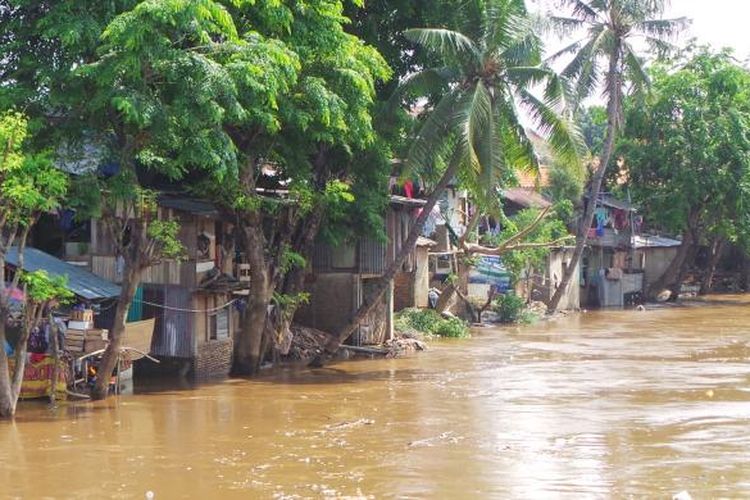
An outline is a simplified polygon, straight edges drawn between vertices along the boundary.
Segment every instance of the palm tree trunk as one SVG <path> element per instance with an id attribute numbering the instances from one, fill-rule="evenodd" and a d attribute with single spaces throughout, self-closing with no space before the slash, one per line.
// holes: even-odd
<path id="1" fill-rule="evenodd" d="M 570 261 L 565 269 L 560 283 L 548 305 L 548 312 L 552 313 L 557 310 L 562 298 L 566 293 L 573 275 L 577 271 L 587 239 L 589 229 L 593 221 L 596 205 L 608 164 L 610 163 L 613 154 L 620 118 L 621 94 L 621 82 L 619 72 L 619 49 L 616 49 L 610 58 L 608 77 L 609 100 L 608 105 L 608 123 L 605 142 L 599 164 L 595 171 L 590 192 L 590 197 L 578 229 L 575 249 Z"/>
<path id="2" fill-rule="evenodd" d="M 345 342 L 380 301 L 388 288 L 389 284 L 408 256 L 414 251 L 417 241 L 432 210 L 457 172 L 459 163 L 452 160 L 450 166 L 443 175 L 433 191 L 427 199 L 422 211 L 411 228 L 408 236 L 393 261 L 376 283 L 372 294 L 369 299 L 365 299 L 350 321 L 331 337 L 325 346 L 325 354 L 332 354 L 336 352 L 341 344 Z M 319 366 L 324 363 L 323 356 L 318 356 L 310 364 Z"/>

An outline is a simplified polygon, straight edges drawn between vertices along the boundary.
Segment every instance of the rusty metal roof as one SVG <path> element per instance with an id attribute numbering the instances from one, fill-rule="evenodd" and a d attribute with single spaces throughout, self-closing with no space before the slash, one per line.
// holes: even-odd
<path id="1" fill-rule="evenodd" d="M 532 189 L 524 188 L 511 188 L 502 190 L 501 194 L 504 199 L 526 208 L 546 208 L 552 205 L 550 201 L 549 201 L 540 194 Z"/>

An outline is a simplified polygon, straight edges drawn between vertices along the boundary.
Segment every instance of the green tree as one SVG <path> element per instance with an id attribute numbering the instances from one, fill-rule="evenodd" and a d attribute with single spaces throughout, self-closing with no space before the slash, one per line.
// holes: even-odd
<path id="1" fill-rule="evenodd" d="M 17 288 L 21 282 L 24 250 L 31 228 L 41 214 L 57 208 L 65 194 L 67 186 L 67 177 L 54 168 L 47 152 L 34 153 L 26 149 L 28 120 L 21 113 L 7 112 L 0 116 L 0 319 L 0 344 L 4 346 L 6 341 L 6 319 L 9 315 L 9 290 Z M 0 349 L 0 419 L 14 416 L 20 391 L 26 359 L 26 342 L 29 336 L 27 331 L 17 339 L 15 347 L 15 371 L 11 374 L 5 349 Z M 9 283 L 6 276 L 6 258 L 10 249 L 17 247 L 17 270 Z M 27 313 L 27 322 L 36 316 Z M 32 294 L 31 303 L 35 300 Z"/>
<path id="2" fill-rule="evenodd" d="M 588 230 L 592 225 L 596 203 L 607 168 L 611 160 L 618 132 L 622 124 L 623 97 L 628 84 L 635 93 L 648 89 L 649 79 L 634 44 L 635 39 L 643 40 L 655 51 L 663 53 L 671 48 L 667 40 L 687 23 L 684 19 L 670 20 L 656 19 L 664 10 L 665 0 L 560 0 L 561 7 L 567 7 L 571 13 L 569 17 L 553 16 L 552 21 L 565 32 L 576 32 L 585 31 L 585 35 L 552 56 L 552 60 L 571 54 L 572 58 L 561 74 L 574 83 L 575 93 L 580 100 L 593 94 L 601 85 L 607 101 L 607 130 L 599 161 L 595 165 L 589 193 L 590 198 L 580 222 L 575 249 L 571 259 L 565 269 L 559 286 L 548 305 L 550 311 L 556 310 L 579 264 L 586 242 Z"/>
<path id="3" fill-rule="evenodd" d="M 650 288 L 652 295 L 670 287 L 676 297 L 684 274 L 700 244 L 707 243 L 712 251 L 704 277 L 703 292 L 710 290 L 714 272 L 723 243 L 730 242 L 748 249 L 750 241 L 750 193 L 748 182 L 750 175 L 750 73 L 734 61 L 729 51 L 714 52 L 703 48 L 687 52 L 687 60 L 674 72 L 659 66 L 654 72 L 653 96 L 643 104 L 630 106 L 618 153 L 624 156 L 630 175 L 632 191 L 636 201 L 643 207 L 650 225 L 667 232 L 682 234 L 682 243 L 678 255 L 662 278 Z"/>
<path id="4" fill-rule="evenodd" d="M 283 335 L 302 292 L 305 262 L 312 252 L 314 242 L 322 226 L 329 237 L 345 220 L 344 214 L 353 213 L 365 223 L 374 222 L 384 206 L 389 169 L 387 150 L 374 131 L 371 110 L 375 99 L 376 85 L 389 77 L 390 71 L 378 52 L 344 30 L 343 2 L 336 0 L 317 0 L 310 2 L 240 2 L 228 9 L 250 51 L 245 58 L 221 61 L 229 69 L 239 103 L 246 113 L 233 119 L 224 119 L 223 129 L 230 138 L 239 160 L 237 171 L 214 191 L 214 197 L 237 221 L 242 248 L 251 270 L 250 295 L 235 344 L 233 374 L 250 376 L 258 372 L 263 355 L 263 341 Z M 263 193 L 257 182 L 262 170 L 271 167 L 277 180 L 288 180 L 284 195 Z M 273 301 L 282 311 L 268 318 L 269 306 Z"/>
<path id="5" fill-rule="evenodd" d="M 128 311 L 144 270 L 166 259 L 180 258 L 183 249 L 177 240 L 177 222 L 157 219 L 157 193 L 141 182 L 144 172 L 151 172 L 175 181 L 182 179 L 190 169 L 207 171 L 219 178 L 236 168 L 234 149 L 222 126 L 227 116 L 238 116 L 244 112 L 236 100 L 233 81 L 214 59 L 217 53 L 230 52 L 230 57 L 242 57 L 245 53 L 231 18 L 224 6 L 210 0 L 147 0 L 113 18 L 101 34 L 101 42 L 94 60 L 80 67 L 77 73 L 89 98 L 78 105 L 86 117 L 88 129 L 94 131 L 107 155 L 120 169 L 115 176 L 94 179 L 101 197 L 97 209 L 114 242 L 112 251 L 123 263 L 122 282 L 109 343 L 103 357 L 93 394 L 95 400 L 107 397 L 110 378 L 119 357 Z"/>
<path id="6" fill-rule="evenodd" d="M 523 127 L 517 101 L 522 104 L 556 151 L 571 160 L 577 158 L 577 145 L 568 123 L 555 110 L 564 103 L 564 85 L 555 73 L 541 63 L 542 44 L 522 0 L 490 0 L 464 3 L 452 16 L 457 29 L 427 28 L 406 30 L 405 36 L 434 53 L 441 66 L 426 69 L 409 77 L 401 91 L 416 87 L 431 96 L 430 88 L 440 92 L 440 98 L 427 115 L 410 147 L 407 160 L 410 168 L 421 172 L 434 181 L 433 191 L 397 256 L 376 285 L 370 300 L 364 302 L 349 324 L 345 325 L 327 345 L 325 350 L 332 352 L 349 336 L 382 296 L 396 272 L 414 247 L 428 215 L 449 182 L 457 176 L 478 196 L 493 204 L 494 188 L 501 180 L 509 178 L 516 169 L 536 166 L 536 155 Z M 536 85 L 543 85 L 544 97 L 539 99 L 529 89 Z"/>

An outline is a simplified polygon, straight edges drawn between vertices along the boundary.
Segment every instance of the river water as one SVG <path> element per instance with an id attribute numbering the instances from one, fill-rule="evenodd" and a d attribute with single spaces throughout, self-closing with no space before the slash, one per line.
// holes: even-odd
<path id="1" fill-rule="evenodd" d="M 23 405 L 16 423 L 0 423 L 0 497 L 143 498 L 151 491 L 155 498 L 319 498 L 342 497 L 389 498 L 666 498 L 685 489 L 695 498 L 750 497 L 750 302 L 740 297 L 724 297 L 711 304 L 636 312 L 600 312 L 572 316 L 557 322 L 512 329 L 477 329 L 472 339 L 435 343 L 429 352 L 414 358 L 343 363 L 319 370 L 272 374 L 255 381 L 231 381 L 181 390 L 157 390 L 95 404 L 66 405 L 53 412 L 42 405 Z"/>

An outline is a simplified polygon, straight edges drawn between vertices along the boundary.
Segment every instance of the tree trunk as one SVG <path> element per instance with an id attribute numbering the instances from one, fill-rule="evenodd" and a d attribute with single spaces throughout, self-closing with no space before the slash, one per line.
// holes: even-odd
<path id="1" fill-rule="evenodd" d="M 443 175 L 433 191 L 427 199 L 422 211 L 411 228 L 408 236 L 393 261 L 378 280 L 369 299 L 365 299 L 350 321 L 331 337 L 325 346 L 326 353 L 331 354 L 336 352 L 341 344 L 352 334 L 382 298 L 398 270 L 399 270 L 408 256 L 414 251 L 417 241 L 430 214 L 443 192 L 454 177 L 458 169 L 457 161 L 451 161 L 450 166 Z M 313 360 L 312 365 L 322 365 L 324 361 L 322 355 Z"/>
<path id="2" fill-rule="evenodd" d="M 468 275 L 471 269 L 469 265 L 457 263 L 458 272 L 457 281 L 450 282 L 442 291 L 436 307 L 436 311 L 441 314 L 445 312 L 452 304 L 454 295 L 456 295 L 457 287 L 464 283 L 468 282 Z M 477 207 L 469 221 L 466 229 L 464 233 L 460 238 L 458 244 L 459 251 L 464 250 L 466 241 L 469 237 L 476 229 L 481 218 L 481 214 Z"/>
<path id="3" fill-rule="evenodd" d="M 116 306 L 114 323 L 109 334 L 109 342 L 103 355 L 97 373 L 96 382 L 92 391 L 92 400 L 103 400 L 109 395 L 110 380 L 117 365 L 121 350 L 123 346 L 123 340 L 128 312 L 140 280 L 141 272 L 130 265 L 126 265 L 125 276 L 121 286 L 121 290 Z"/>
<path id="4" fill-rule="evenodd" d="M 262 345 L 267 323 L 268 310 L 273 292 L 271 281 L 265 256 L 265 245 L 260 225 L 249 224 L 243 228 L 245 252 L 250 268 L 250 287 L 247 308 L 241 317 L 240 332 L 239 337 L 235 339 L 233 364 L 231 372 L 231 376 L 254 376 L 259 372 L 262 361 Z"/>
<path id="5" fill-rule="evenodd" d="M 58 329 L 57 325 L 55 322 L 52 314 L 49 313 L 48 318 L 50 329 L 50 344 L 53 354 L 53 361 L 54 363 L 51 375 L 51 389 L 49 398 L 50 400 L 50 404 L 54 406 L 56 403 L 56 390 L 59 377 L 59 364 L 60 356 L 59 358 Z"/>
<path id="6" fill-rule="evenodd" d="M 653 299 L 665 289 L 669 289 L 674 293 L 676 285 L 677 293 L 672 299 L 677 298 L 686 266 L 692 261 L 692 256 L 699 241 L 698 226 L 700 218 L 700 207 L 693 207 L 688 215 L 687 222 L 687 226 L 684 230 L 682 236 L 682 243 L 679 248 L 677 254 L 661 277 L 655 282 L 649 286 L 646 294 L 649 299 Z"/>
<path id="7" fill-rule="evenodd" d="M 2 313 L 0 320 L 0 410 L 0 418 L 4 419 L 8 419 L 13 417 L 15 413 L 16 401 L 13 396 L 11 382 L 11 375 L 9 370 L 8 359 L 5 351 L 6 333 L 6 329 L 5 322 L 6 314 Z"/>
<path id="8" fill-rule="evenodd" d="M 699 247 L 697 243 L 698 239 L 694 239 L 694 243 L 687 250 L 686 255 L 678 269 L 678 271 L 673 281 L 669 286 L 671 293 L 670 301 L 674 301 L 678 299 L 682 289 L 682 285 L 688 270 L 695 260 Z"/>
<path id="9" fill-rule="evenodd" d="M 608 123 L 605 143 L 600 162 L 594 174 L 588 203 L 578 229 L 575 249 L 570 261 L 564 270 L 561 282 L 550 300 L 548 307 L 548 312 L 552 313 L 557 310 L 564 294 L 566 293 L 574 273 L 577 269 L 582 256 L 587 239 L 589 229 L 593 221 L 597 201 L 605 174 L 613 153 L 620 119 L 621 93 L 622 88 L 619 72 L 619 50 L 617 47 L 614 54 L 610 57 L 608 77 L 609 96 L 608 109 Z"/>
<path id="10" fill-rule="evenodd" d="M 711 247 L 711 253 L 709 259 L 708 266 L 702 282 L 699 294 L 702 295 L 708 295 L 713 289 L 713 283 L 715 274 L 724 246 L 724 241 L 722 238 L 718 237 L 713 240 Z"/>

